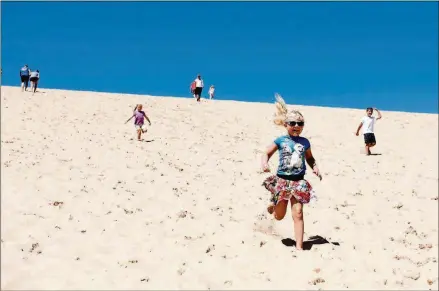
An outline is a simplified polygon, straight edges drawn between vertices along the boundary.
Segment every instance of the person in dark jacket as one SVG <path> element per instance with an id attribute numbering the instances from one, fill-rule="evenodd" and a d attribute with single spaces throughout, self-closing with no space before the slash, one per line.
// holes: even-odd
<path id="1" fill-rule="evenodd" d="M 25 66 L 20 69 L 21 87 L 22 91 L 27 91 L 28 86 L 29 82 L 30 74 L 30 70 L 28 67 L 28 65 L 23 65 Z"/>

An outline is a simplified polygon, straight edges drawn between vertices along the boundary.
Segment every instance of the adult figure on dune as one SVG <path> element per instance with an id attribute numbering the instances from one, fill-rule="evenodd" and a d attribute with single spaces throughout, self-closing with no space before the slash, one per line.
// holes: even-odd
<path id="1" fill-rule="evenodd" d="M 194 91 L 195 97 L 197 100 L 197 102 L 200 102 L 201 95 L 204 85 L 204 83 L 202 79 L 200 74 L 198 74 L 196 79 L 194 80 L 195 84 L 195 89 Z"/>
<path id="2" fill-rule="evenodd" d="M 363 128 L 363 132 L 365 145 L 365 151 L 366 155 L 371 155 L 371 153 L 370 148 L 376 145 L 376 139 L 374 133 L 374 125 L 376 121 L 382 118 L 380 111 L 376 108 L 375 108 L 370 107 L 366 109 L 366 116 L 363 117 L 360 124 L 359 125 L 356 132 L 356 136 L 359 136 L 359 132 L 361 128 Z M 377 113 L 379 117 L 376 117 L 372 116 L 374 109 Z"/>
<path id="3" fill-rule="evenodd" d="M 21 87 L 22 91 L 27 91 L 29 81 L 30 73 L 30 69 L 29 69 L 27 64 L 25 65 L 20 70 Z"/>
<path id="4" fill-rule="evenodd" d="M 37 88 L 39 79 L 40 79 L 40 75 L 39 70 L 35 70 L 37 71 L 33 71 L 30 73 L 30 77 L 29 79 L 31 82 L 31 90 L 35 93 Z"/>

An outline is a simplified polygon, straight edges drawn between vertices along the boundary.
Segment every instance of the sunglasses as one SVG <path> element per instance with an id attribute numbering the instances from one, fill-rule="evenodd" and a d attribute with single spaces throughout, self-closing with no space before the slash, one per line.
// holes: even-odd
<path id="1" fill-rule="evenodd" d="M 286 123 L 290 126 L 297 126 L 295 125 L 300 126 L 304 126 L 305 123 L 303 122 L 299 122 L 291 121 Z"/>

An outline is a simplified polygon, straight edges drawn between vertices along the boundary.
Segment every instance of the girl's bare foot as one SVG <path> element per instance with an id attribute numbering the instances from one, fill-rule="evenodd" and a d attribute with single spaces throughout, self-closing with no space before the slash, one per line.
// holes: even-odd
<path id="1" fill-rule="evenodd" d="M 267 210 L 269 214 L 273 214 L 275 205 L 273 204 L 275 203 L 270 203 L 267 208 Z"/>

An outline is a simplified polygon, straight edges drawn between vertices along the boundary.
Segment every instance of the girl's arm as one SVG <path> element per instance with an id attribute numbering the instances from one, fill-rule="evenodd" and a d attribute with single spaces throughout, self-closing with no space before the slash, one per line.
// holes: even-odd
<path id="1" fill-rule="evenodd" d="M 305 153 L 305 158 L 308 164 L 313 170 L 313 171 L 322 181 L 322 177 L 318 168 L 316 164 L 315 158 L 314 158 L 312 153 L 311 148 L 308 148 Z"/>
<path id="2" fill-rule="evenodd" d="M 125 124 L 131 120 L 134 116 L 133 114 L 125 123 Z"/>
<path id="3" fill-rule="evenodd" d="M 265 153 L 263 153 L 261 160 L 261 165 L 262 169 L 264 172 L 269 171 L 268 162 L 269 160 L 272 156 L 278 149 L 277 145 L 274 143 L 267 148 L 267 149 Z"/>
<path id="4" fill-rule="evenodd" d="M 149 125 L 151 125 L 151 121 L 150 120 L 146 114 L 144 114 L 144 116 L 149 123 Z"/>
<path id="5" fill-rule="evenodd" d="M 308 148 L 305 153 L 305 158 L 308 165 L 312 168 L 314 168 L 316 166 L 316 162 L 314 157 L 313 156 L 311 149 L 312 148 Z"/>

